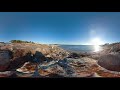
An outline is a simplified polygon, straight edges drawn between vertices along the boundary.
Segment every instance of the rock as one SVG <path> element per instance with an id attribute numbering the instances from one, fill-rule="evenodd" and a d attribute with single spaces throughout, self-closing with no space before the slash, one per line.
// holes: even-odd
<path id="1" fill-rule="evenodd" d="M 66 78 L 64 76 L 57 74 L 52 73 L 47 75 L 46 76 L 46 77 L 51 78 Z"/>
<path id="2" fill-rule="evenodd" d="M 76 76 L 76 72 L 75 71 L 71 66 L 66 66 L 68 67 L 64 68 L 66 72 L 68 77 L 75 77 Z"/>
<path id="3" fill-rule="evenodd" d="M 93 59 L 98 60 L 99 59 L 101 55 L 98 53 L 94 54 L 92 54 L 89 56 L 87 56 Z"/>
<path id="4" fill-rule="evenodd" d="M 36 75 L 36 64 L 35 63 L 27 62 L 23 65 L 23 66 L 15 70 L 17 71 L 17 76 L 20 77 L 36 77 L 37 73 Z"/>
<path id="5" fill-rule="evenodd" d="M 41 77 L 40 73 L 39 75 L 38 67 L 37 66 L 32 76 L 33 77 Z"/>
<path id="6" fill-rule="evenodd" d="M 11 59 L 10 55 L 10 51 L 8 50 L 0 50 L 0 71 L 5 71 L 8 67 L 10 63 L 10 57 Z"/>
<path id="7" fill-rule="evenodd" d="M 44 70 L 48 72 L 49 72 L 48 75 L 52 74 L 56 74 L 64 77 L 66 76 L 66 73 L 64 69 L 56 63 L 56 64 L 51 65 L 51 66 Z"/>
<path id="8" fill-rule="evenodd" d="M 67 63 L 67 59 L 63 59 L 65 60 L 60 60 L 58 61 L 58 65 L 60 65 L 62 67 L 67 67 L 68 61 Z"/>
<path id="9" fill-rule="evenodd" d="M 16 72 L 17 77 L 32 77 L 33 73 L 28 73 Z"/>
<path id="10" fill-rule="evenodd" d="M 8 69 L 9 70 L 16 70 L 16 69 L 21 67 L 24 63 L 32 60 L 31 53 L 28 51 L 24 49 L 17 49 L 13 51 L 13 57 L 10 62 Z"/>
<path id="11" fill-rule="evenodd" d="M 102 77 L 100 76 L 96 73 L 94 73 L 88 76 L 86 77 Z"/>
<path id="12" fill-rule="evenodd" d="M 29 65 L 25 65 L 25 66 L 23 65 L 27 62 L 30 62 L 35 64 L 46 63 L 50 62 L 54 60 L 55 61 L 63 59 L 66 57 L 67 57 L 68 53 L 69 52 L 67 52 L 61 48 L 57 46 L 55 46 L 51 48 L 51 46 L 49 45 L 38 44 L 24 43 L 11 43 L 7 44 L 1 45 L 0 56 L 0 71 L 9 71 L 18 69 L 19 71 L 20 67 L 22 71 L 23 68 L 21 67 L 25 67 L 28 68 L 28 66 Z M 28 69 L 26 70 L 30 71 Z"/>
<path id="13" fill-rule="evenodd" d="M 103 50 L 101 52 L 102 55 L 106 55 L 110 53 L 113 53 L 111 54 L 118 52 L 116 53 L 120 53 L 120 43 L 112 43 L 114 44 L 104 45 L 102 46 Z"/>
<path id="14" fill-rule="evenodd" d="M 40 65 L 39 64 L 39 68 L 48 72 L 50 72 L 47 74 L 54 74 L 52 73 L 65 77 L 75 77 L 75 70 L 68 64 L 67 59 L 63 59 L 65 60 L 59 60 L 58 62 L 54 61 L 52 61 L 48 63 Z"/>
<path id="15" fill-rule="evenodd" d="M 70 77 L 75 76 L 75 70 L 71 67 L 67 61 L 67 59 L 63 59 L 65 60 L 60 60 L 58 61 L 58 65 L 60 65 L 65 71 L 67 76 Z"/>
<path id="16" fill-rule="evenodd" d="M 38 52 L 42 53 L 45 57 L 48 56 L 54 59 L 55 60 L 63 59 L 68 56 L 69 53 L 61 48 L 57 46 L 54 46 L 42 44 L 38 44 L 24 43 L 12 43 L 8 44 L 4 45 L 6 46 L 1 46 L 1 49 L 4 50 L 11 50 L 14 54 L 13 58 L 14 57 L 18 57 L 21 56 L 19 57 L 23 56 L 24 53 L 25 56 L 26 53 L 31 52 L 32 55 L 35 55 L 36 52 Z M 20 53 L 21 52 L 23 51 L 23 53 Z"/>
<path id="17" fill-rule="evenodd" d="M 37 63 L 39 63 L 47 60 L 47 58 L 40 52 L 36 51 L 35 55 L 33 55 L 33 61 Z"/>
<path id="18" fill-rule="evenodd" d="M 21 67 L 17 69 L 16 70 L 16 71 L 24 73 L 33 73 L 35 71 L 36 65 L 36 64 L 29 62 L 25 62 L 27 63 L 23 63 L 25 64 Z"/>
<path id="19" fill-rule="evenodd" d="M 50 67 L 55 65 L 56 63 L 57 65 L 57 61 L 49 61 L 51 62 L 39 64 L 38 67 L 38 68 L 45 69 L 49 68 Z"/>
<path id="20" fill-rule="evenodd" d="M 74 58 L 75 59 L 80 58 L 80 55 L 76 53 L 69 53 L 71 54 L 67 57 L 70 58 Z"/>
<path id="21" fill-rule="evenodd" d="M 5 72 L 0 72 L 0 77 L 10 77 L 14 74 L 16 73 L 13 71 L 3 71 Z"/>
<path id="22" fill-rule="evenodd" d="M 120 72 L 120 57 L 116 55 L 112 55 L 111 54 L 107 55 L 101 56 L 99 60 L 98 59 L 98 64 L 102 67 L 109 70 L 113 71 L 117 71 Z"/>

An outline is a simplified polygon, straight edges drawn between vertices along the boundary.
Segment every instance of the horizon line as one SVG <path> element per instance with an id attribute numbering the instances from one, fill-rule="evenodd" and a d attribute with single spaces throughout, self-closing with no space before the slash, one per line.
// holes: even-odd
<path id="1" fill-rule="evenodd" d="M 49 44 L 54 45 L 94 45 L 92 44 L 69 44 L 63 43 L 65 44 L 61 43 L 45 43 L 41 42 L 31 41 L 32 42 L 42 44 L 47 44 L 51 45 Z M 107 44 L 118 43 L 120 42 L 109 42 L 111 43 L 106 43 L 100 45 L 102 45 Z M 0 41 L 0 42 L 9 43 L 10 43 L 11 40 L 7 41 Z M 20 40 L 22 41 L 26 41 L 28 40 Z M 29 43 L 30 41 L 31 40 L 28 41 Z"/>

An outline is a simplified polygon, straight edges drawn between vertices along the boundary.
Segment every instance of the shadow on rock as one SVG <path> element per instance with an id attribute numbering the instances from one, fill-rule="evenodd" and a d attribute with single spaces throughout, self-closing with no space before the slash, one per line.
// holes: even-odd
<path id="1" fill-rule="evenodd" d="M 43 61 L 47 61 L 47 59 L 41 52 L 37 51 L 36 52 L 33 56 L 33 60 L 31 60 L 31 62 L 40 63 L 45 62 Z"/>
<path id="2" fill-rule="evenodd" d="M 47 75 L 47 78 L 66 78 L 64 76 L 56 74 L 51 74 Z"/>
<path id="3" fill-rule="evenodd" d="M 10 63 L 10 61 L 12 57 L 11 56 L 12 52 L 9 50 L 0 50 L 0 71 L 6 71 L 6 70 L 8 67 Z"/>
<path id="4" fill-rule="evenodd" d="M 26 55 L 21 57 L 15 58 L 14 58 L 10 61 L 9 68 L 8 66 L 7 70 L 16 70 L 18 68 L 22 67 L 22 66 L 25 62 L 30 61 L 32 60 L 31 53 L 27 53 Z"/>
<path id="5" fill-rule="evenodd" d="M 23 66 L 25 62 L 39 63 L 41 63 L 47 60 L 47 59 L 41 52 L 35 51 L 37 52 L 33 55 L 32 56 L 31 52 L 28 52 L 25 56 L 14 58 L 12 59 L 9 65 L 8 70 L 14 70 Z"/>

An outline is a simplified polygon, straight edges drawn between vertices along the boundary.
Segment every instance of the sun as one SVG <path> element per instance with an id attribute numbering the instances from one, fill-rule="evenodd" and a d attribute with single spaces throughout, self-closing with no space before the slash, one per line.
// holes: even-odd
<path id="1" fill-rule="evenodd" d="M 95 38 L 93 39 L 92 40 L 92 45 L 102 45 L 103 44 L 103 40 L 102 42 L 100 38 Z"/>
<path id="2" fill-rule="evenodd" d="M 96 52 L 100 51 L 100 46 L 98 45 L 94 45 L 94 52 Z"/>
<path id="3" fill-rule="evenodd" d="M 103 43 L 103 40 L 102 42 L 100 38 L 94 38 L 94 40 L 93 38 L 91 42 L 92 44 L 93 46 L 94 44 L 94 51 L 97 52 L 101 50 L 100 45 L 104 44 Z"/>

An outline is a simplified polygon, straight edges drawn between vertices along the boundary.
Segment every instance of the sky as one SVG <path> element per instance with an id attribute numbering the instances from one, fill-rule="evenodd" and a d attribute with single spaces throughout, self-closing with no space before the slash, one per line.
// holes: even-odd
<path id="1" fill-rule="evenodd" d="M 8 42 L 11 40 L 20 40 L 31 41 L 46 44 L 63 44 L 82 45 L 92 44 L 96 42 L 92 42 L 95 40 L 96 40 L 102 44 L 103 43 L 107 43 L 120 42 L 120 12 L 0 12 L 0 41 Z"/>

